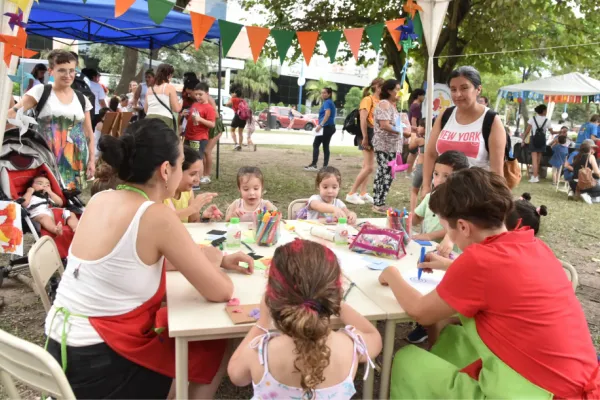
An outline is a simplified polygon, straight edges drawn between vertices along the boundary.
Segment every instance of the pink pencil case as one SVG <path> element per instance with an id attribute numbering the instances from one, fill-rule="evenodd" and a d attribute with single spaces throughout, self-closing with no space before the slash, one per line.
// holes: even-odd
<path id="1" fill-rule="evenodd" d="M 403 241 L 404 232 L 391 229 L 380 228 L 370 224 L 366 224 L 361 229 L 349 247 L 353 251 L 361 253 L 374 255 L 380 257 L 398 259 L 404 256 L 406 252 Z"/>

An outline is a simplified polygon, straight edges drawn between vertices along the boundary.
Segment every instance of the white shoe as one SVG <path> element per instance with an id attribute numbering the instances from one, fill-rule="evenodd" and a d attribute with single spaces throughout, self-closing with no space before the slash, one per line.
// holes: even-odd
<path id="1" fill-rule="evenodd" d="M 574 196 L 574 192 L 570 189 L 568 191 L 568 200 L 572 200 Z"/>
<path id="2" fill-rule="evenodd" d="M 365 203 L 361 198 L 358 193 L 353 193 L 355 194 L 348 194 L 346 197 L 346 202 L 357 205 L 364 205 Z"/>
<path id="3" fill-rule="evenodd" d="M 592 200 L 591 196 L 587 193 L 581 193 L 580 196 L 582 200 L 586 203 L 591 205 L 592 204 Z"/>
<path id="4" fill-rule="evenodd" d="M 529 183 L 539 183 L 539 177 L 532 176 L 530 180 L 529 179 Z"/>
<path id="5" fill-rule="evenodd" d="M 592 198 L 592 202 L 595 203 L 600 203 L 600 196 Z"/>
<path id="6" fill-rule="evenodd" d="M 366 203 L 374 204 L 374 200 L 372 196 L 371 197 L 368 193 L 364 193 L 366 194 L 360 196 L 361 199 Z"/>
<path id="7" fill-rule="evenodd" d="M 211 181 L 210 177 L 206 176 L 204 176 L 200 179 L 200 183 L 203 184 L 207 184 L 211 183 Z"/>

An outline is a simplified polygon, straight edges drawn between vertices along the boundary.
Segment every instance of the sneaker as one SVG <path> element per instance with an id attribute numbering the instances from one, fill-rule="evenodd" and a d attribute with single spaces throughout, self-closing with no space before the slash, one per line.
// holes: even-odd
<path id="1" fill-rule="evenodd" d="M 361 199 L 361 198 L 358 193 L 354 193 L 352 194 L 348 194 L 346 197 L 346 202 L 357 205 L 362 205 L 366 203 Z"/>
<path id="2" fill-rule="evenodd" d="M 574 196 L 574 194 L 573 190 L 569 189 L 568 192 L 568 200 L 572 200 Z"/>
<path id="3" fill-rule="evenodd" d="M 587 193 L 581 193 L 580 196 L 582 200 L 586 203 L 591 205 L 592 204 L 592 200 L 591 196 Z"/>
<path id="4" fill-rule="evenodd" d="M 361 199 L 366 203 L 374 204 L 374 199 L 368 193 L 364 193 L 366 194 L 360 196 Z"/>
<path id="5" fill-rule="evenodd" d="M 236 151 L 241 151 L 242 149 L 242 147 L 238 145 L 239 146 L 237 146 L 233 149 Z"/>
<path id="6" fill-rule="evenodd" d="M 379 214 L 387 214 L 387 212 L 389 208 L 385 205 L 379 206 L 375 206 L 375 204 L 372 208 L 372 211 Z"/>
<path id="7" fill-rule="evenodd" d="M 539 183 L 539 177 L 532 176 L 530 180 L 527 182 L 532 183 Z"/>
<path id="8" fill-rule="evenodd" d="M 600 196 L 596 197 L 593 197 L 592 200 L 593 203 L 600 203 Z"/>
<path id="9" fill-rule="evenodd" d="M 417 324 L 415 329 L 407 336 L 406 340 L 410 343 L 414 344 L 418 344 L 423 342 L 428 339 L 428 335 L 426 329 L 422 326 L 418 324 Z"/>
<path id="10" fill-rule="evenodd" d="M 210 177 L 206 176 L 204 176 L 200 179 L 200 183 L 203 184 L 207 184 L 211 183 L 211 181 Z"/>
<path id="11" fill-rule="evenodd" d="M 319 170 L 316 165 L 309 165 L 303 168 L 305 169 L 303 170 L 308 171 L 317 171 Z"/>

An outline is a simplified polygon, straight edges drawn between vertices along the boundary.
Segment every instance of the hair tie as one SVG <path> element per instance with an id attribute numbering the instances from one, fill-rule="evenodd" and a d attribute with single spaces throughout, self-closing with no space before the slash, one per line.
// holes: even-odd
<path id="1" fill-rule="evenodd" d="M 302 304 L 303 307 L 308 310 L 313 311 L 311 312 L 321 313 L 323 309 L 322 305 L 314 300 L 305 300 Z"/>
<path id="2" fill-rule="evenodd" d="M 542 215 L 540 213 L 540 207 L 537 207 L 536 209 L 536 213 L 538 214 L 538 216 Z"/>

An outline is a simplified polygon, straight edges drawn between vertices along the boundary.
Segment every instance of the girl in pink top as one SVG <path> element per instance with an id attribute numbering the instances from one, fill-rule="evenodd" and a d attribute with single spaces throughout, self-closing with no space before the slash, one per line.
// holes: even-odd
<path id="1" fill-rule="evenodd" d="M 382 346 L 380 334 L 373 325 L 349 306 L 343 302 L 344 292 L 340 267 L 337 258 L 331 250 L 315 242 L 298 239 L 276 249 L 270 268 L 266 294 L 261 304 L 259 319 L 232 356 L 228 366 L 228 374 L 232 382 L 240 387 L 252 383 L 254 388 L 254 399 L 303 398 L 332 399 L 349 399 L 356 393 L 353 382 L 359 362 L 367 363 L 365 380 L 372 364 L 371 360 L 380 352 Z M 347 327 L 337 332 L 331 330 L 330 319 L 336 314 Z M 269 333 L 272 322 L 279 333 Z"/>
<path id="2" fill-rule="evenodd" d="M 264 178 L 261 170 L 256 167 L 243 167 L 239 169 L 237 176 L 237 183 L 241 198 L 236 200 L 230 204 L 226 211 L 226 221 L 229 222 L 234 217 L 240 218 L 240 222 L 253 222 L 253 213 L 262 210 L 273 211 L 277 209 L 271 202 L 262 198 L 264 183 Z"/>

